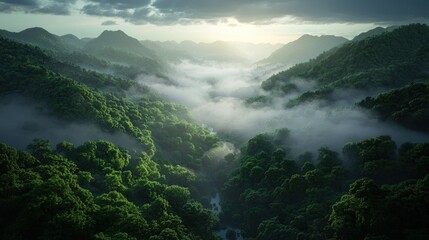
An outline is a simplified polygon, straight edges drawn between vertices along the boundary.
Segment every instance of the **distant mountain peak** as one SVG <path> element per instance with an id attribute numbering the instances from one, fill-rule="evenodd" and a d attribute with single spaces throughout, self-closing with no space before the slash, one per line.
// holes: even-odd
<path id="1" fill-rule="evenodd" d="M 86 49 L 92 51 L 98 49 L 111 48 L 142 56 L 151 58 L 155 59 L 156 58 L 155 54 L 152 50 L 148 49 L 144 46 L 136 39 L 128 35 L 124 32 L 120 30 L 110 31 L 112 30 L 105 30 L 96 38 L 89 41 L 85 46 Z"/>
<path id="2" fill-rule="evenodd" d="M 312 38 L 317 38 L 317 36 L 312 35 L 308 34 L 304 34 L 298 39 Z"/>
<path id="3" fill-rule="evenodd" d="M 60 37 L 66 39 L 80 40 L 78 37 L 72 34 L 67 34 Z"/>
<path id="4" fill-rule="evenodd" d="M 121 30 L 104 30 L 100 35 L 99 37 L 104 36 L 116 36 L 131 37 L 126 34 L 126 33 Z"/>
<path id="5" fill-rule="evenodd" d="M 20 32 L 20 33 L 29 32 L 33 32 L 46 33 L 50 33 L 47 30 L 41 27 L 31 27 L 33 28 L 28 28 Z"/>
<path id="6" fill-rule="evenodd" d="M 335 47 L 343 44 L 349 40 L 347 38 L 331 35 L 325 35 L 317 36 L 305 34 L 296 40 L 288 43 L 276 51 L 272 53 L 269 57 L 260 62 L 265 63 L 280 63 L 284 64 L 291 65 L 298 63 L 307 61 L 312 58 L 316 57 L 323 52 Z"/>
<path id="7" fill-rule="evenodd" d="M 361 33 L 358 35 L 354 37 L 352 41 L 360 41 L 365 39 L 371 37 L 377 36 L 386 32 L 389 32 L 394 30 L 399 27 L 395 26 L 392 26 L 390 27 L 385 28 L 381 27 L 377 27 L 366 32 Z"/>
<path id="8" fill-rule="evenodd" d="M 141 46 L 137 39 L 133 38 L 129 36 L 124 32 L 120 30 L 113 31 L 109 30 L 105 30 L 96 38 L 91 40 L 88 44 L 92 44 L 102 46 L 109 46 L 113 47 L 126 46 L 132 47 Z"/>
<path id="9" fill-rule="evenodd" d="M 319 36 L 315 35 L 305 34 L 303 35 L 299 38 L 297 39 L 345 39 L 344 37 L 332 35 L 321 35 Z"/>
<path id="10" fill-rule="evenodd" d="M 32 27 L 34 28 L 29 28 L 22 31 L 17 34 L 19 34 L 23 36 L 30 36 L 34 37 L 41 36 L 49 37 L 53 39 L 53 38 L 57 38 L 57 36 L 49 32 L 45 29 L 40 27 Z"/>
<path id="11" fill-rule="evenodd" d="M 82 48 L 84 46 L 85 42 L 80 39 L 76 36 L 72 34 L 67 34 L 59 37 L 64 42 L 76 48 Z"/>
<path id="12" fill-rule="evenodd" d="M 141 45 L 138 40 L 128 35 L 124 32 L 121 30 L 114 30 L 116 31 L 109 30 L 105 30 L 96 38 L 91 41 L 95 41 L 99 44 L 113 45 L 120 44 L 124 44 L 137 46 Z"/>
<path id="13" fill-rule="evenodd" d="M 179 43 L 182 44 L 195 44 L 197 43 L 191 40 L 185 40 Z"/>
<path id="14" fill-rule="evenodd" d="M 365 33 L 363 40 L 358 41 L 354 40 L 352 44 L 344 44 L 333 50 L 327 52 L 311 61 L 299 65 L 277 74 L 262 83 L 263 89 L 268 91 L 279 90 L 287 94 L 288 89 L 282 88 L 296 78 L 315 79 L 319 86 L 311 91 L 304 93 L 297 98 L 289 102 L 288 107 L 296 106 L 298 104 L 328 97 L 332 90 L 339 89 L 355 89 L 377 91 L 394 87 L 399 87 L 414 82 L 423 82 L 427 80 L 427 74 L 425 67 L 427 60 L 425 55 L 419 52 L 426 50 L 429 39 L 429 26 L 421 24 L 412 24 L 397 28 L 393 30 L 374 35 L 377 30 L 387 30 L 382 28 L 377 29 L 371 33 L 371 31 Z M 296 48 L 289 48 L 289 53 Z"/>
<path id="15" fill-rule="evenodd" d="M 29 28 L 17 33 L 9 34 L 12 39 L 29 44 L 38 46 L 42 48 L 57 51 L 65 51 L 71 47 L 66 45 L 59 36 L 55 35 L 51 33 L 45 29 L 40 27 L 32 27 L 34 28 Z"/>

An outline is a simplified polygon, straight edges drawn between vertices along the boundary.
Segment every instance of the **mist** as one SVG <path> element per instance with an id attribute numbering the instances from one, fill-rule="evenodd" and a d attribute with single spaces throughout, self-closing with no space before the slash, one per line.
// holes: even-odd
<path id="1" fill-rule="evenodd" d="M 137 140 L 124 133 L 109 133 L 105 132 L 95 125 L 88 123 L 83 123 L 71 122 L 62 120 L 49 111 L 44 104 L 35 102 L 31 99 L 18 95 L 9 95 L 2 98 L 0 102 L 0 134 L 0 142 L 10 145 L 19 149 L 24 149 L 36 138 L 49 140 L 52 146 L 62 141 L 68 141 L 76 145 L 80 145 L 86 141 L 95 140 L 104 140 L 109 141 L 119 146 L 128 150 L 132 153 L 136 151 L 138 153 L 141 149 Z"/>
<path id="2" fill-rule="evenodd" d="M 398 145 L 408 141 L 413 142 L 429 141 L 429 135 L 406 129 L 393 123 L 380 121 L 368 111 L 357 108 L 354 104 L 369 95 L 379 94 L 384 89 L 378 89 L 368 92 L 351 89 L 333 91 L 332 95 L 337 101 L 333 103 L 329 102 L 314 102 L 310 104 L 302 104 L 297 107 L 286 109 L 283 105 L 289 100 L 295 98 L 305 91 L 314 89 L 317 85 L 315 81 L 303 79 L 296 79 L 292 82 L 298 87 L 297 91 L 281 98 L 272 98 L 270 104 L 256 107 L 244 105 L 246 98 L 269 94 L 263 91 L 260 86 L 261 82 L 276 72 L 278 68 L 264 68 L 260 66 L 234 65 L 215 62 L 203 62 L 199 63 L 183 62 L 175 65 L 169 77 L 173 82 L 166 83 L 150 76 L 140 76 L 138 81 L 147 85 L 156 90 L 161 96 L 170 101 L 181 103 L 189 107 L 195 118 L 203 124 L 213 129 L 221 138 L 233 142 L 239 146 L 257 134 L 265 132 L 271 132 L 277 129 L 286 128 L 291 131 L 288 142 L 293 153 L 297 154 L 309 150 L 315 152 L 318 148 L 325 146 L 340 152 L 343 145 L 351 141 L 358 141 L 381 135 L 390 135 Z"/>

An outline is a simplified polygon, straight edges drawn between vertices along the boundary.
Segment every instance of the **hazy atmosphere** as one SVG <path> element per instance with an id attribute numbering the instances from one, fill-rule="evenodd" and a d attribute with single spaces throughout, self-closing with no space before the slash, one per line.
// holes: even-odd
<path id="1" fill-rule="evenodd" d="M 429 84 L 429 2 L 422 0 L 359 1 L 347 0 L 248 0 L 135 0 L 131 1 L 91 0 L 0 0 L 0 239 L 183 240 L 276 240 L 280 239 L 333 240 L 429 239 Z"/>
<path id="2" fill-rule="evenodd" d="M 372 113 L 353 107 L 355 103 L 369 95 L 375 95 L 382 90 L 378 89 L 370 92 L 351 89 L 339 89 L 332 94 L 338 99 L 335 104 L 326 105 L 318 102 L 303 104 L 298 107 L 288 109 L 284 109 L 284 103 L 302 93 L 315 88 L 316 82 L 298 78 L 295 83 L 298 87 L 297 91 L 281 97 L 273 98 L 270 104 L 260 105 L 256 104 L 250 105 L 245 103 L 246 99 L 266 93 L 257 87 L 261 85 L 261 79 L 267 78 L 272 71 L 264 68 L 213 62 L 182 62 L 174 66 L 170 77 L 174 83 L 161 81 L 155 77 L 142 75 L 138 79 L 155 90 L 166 99 L 183 104 L 188 107 L 195 117 L 201 122 L 220 134 L 220 136 L 243 143 L 259 133 L 272 131 L 276 129 L 287 128 L 291 131 L 291 146 L 303 151 L 308 150 L 315 152 L 321 146 L 327 146 L 340 151 L 345 142 L 362 140 L 367 138 L 385 134 L 390 135 L 398 143 L 422 141 L 428 140 L 428 136 L 411 130 L 407 130 L 392 123 L 381 123 Z"/>
<path id="3" fill-rule="evenodd" d="M 47 28 L 54 33 L 60 35 L 71 33 L 81 37 L 95 37 L 102 31 L 106 29 L 122 29 L 135 38 L 166 41 L 171 40 L 179 41 L 192 40 L 199 42 L 210 42 L 218 40 L 230 41 L 286 43 L 296 39 L 302 34 L 323 35 L 338 35 L 350 38 L 362 32 L 378 26 L 387 26 L 395 24 L 428 21 L 427 11 L 429 7 L 427 1 L 421 0 L 403 1 L 399 0 L 391 1 L 351 1 L 331 0 L 322 2 L 313 0 L 298 1 L 294 0 L 280 1 L 276 0 L 262 1 L 202 1 L 198 0 L 182 1 L 159 0 L 153 1 L 98 1 L 82 0 L 62 1 L 40 0 L 27 0 L 23 1 L 0 1 L 0 21 L 6 30 L 19 31 L 29 27 L 38 26 Z"/>

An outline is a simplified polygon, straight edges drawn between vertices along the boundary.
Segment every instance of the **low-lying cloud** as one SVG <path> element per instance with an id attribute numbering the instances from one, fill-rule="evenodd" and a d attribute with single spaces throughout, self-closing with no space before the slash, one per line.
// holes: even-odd
<path id="1" fill-rule="evenodd" d="M 259 87 L 260 78 L 265 78 L 269 73 L 263 72 L 264 76 L 260 76 L 253 72 L 253 68 L 238 64 L 211 62 L 207 61 L 200 64 L 188 61 L 174 65 L 174 69 L 169 73 L 170 82 L 166 82 L 156 77 L 143 75 L 137 80 L 140 82 L 149 86 L 158 91 L 160 95 L 171 101 L 180 103 L 194 109 L 207 102 L 214 102 L 219 101 L 223 98 L 231 97 L 243 99 L 256 95 L 260 92 Z"/>
<path id="2" fill-rule="evenodd" d="M 1 98 L 0 105 L 0 142 L 7 144 L 20 149 L 25 149 L 28 144 L 32 142 L 33 139 L 38 138 L 49 140 L 53 146 L 63 140 L 71 142 L 76 145 L 80 145 L 85 142 L 91 140 L 106 140 L 131 151 L 130 153 L 142 151 L 140 145 L 135 139 L 124 133 L 109 133 L 105 132 L 93 124 L 85 123 L 77 123 L 64 121 L 55 116 L 45 108 L 44 104 L 36 103 L 32 100 L 18 95 L 10 95 Z"/>
<path id="3" fill-rule="evenodd" d="M 234 140 L 239 146 L 255 135 L 264 132 L 271 132 L 276 129 L 287 128 L 291 131 L 289 143 L 296 154 L 308 150 L 314 151 L 323 145 L 339 151 L 344 144 L 351 141 L 357 141 L 381 135 L 389 135 L 399 144 L 408 141 L 418 142 L 429 140 L 429 135 L 409 130 L 392 123 L 381 122 L 367 111 L 354 107 L 354 103 L 368 95 L 356 90 L 337 90 L 332 94 L 341 100 L 333 104 L 322 104 L 316 103 L 301 105 L 291 109 L 284 109 L 285 102 L 298 96 L 300 92 L 308 91 L 316 86 L 314 81 L 294 80 L 299 92 L 293 93 L 284 98 L 274 98 L 269 105 L 255 108 L 244 105 L 244 99 L 268 93 L 261 91 L 260 82 L 270 74 L 260 68 L 237 65 L 233 66 L 221 63 L 205 62 L 199 64 L 188 62 L 184 62 L 175 66 L 175 71 L 171 74 L 172 84 L 166 84 L 143 75 L 139 80 L 158 91 L 160 95 L 169 100 L 186 105 L 200 122 L 212 128 L 223 138 Z"/>

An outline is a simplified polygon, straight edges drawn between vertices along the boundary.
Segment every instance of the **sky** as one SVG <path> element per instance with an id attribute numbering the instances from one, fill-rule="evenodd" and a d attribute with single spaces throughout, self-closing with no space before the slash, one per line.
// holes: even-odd
<path id="1" fill-rule="evenodd" d="M 15 32 L 31 27 L 42 27 L 55 34 L 60 35 L 71 33 L 79 37 L 96 37 L 104 30 L 115 30 L 119 29 L 136 38 L 143 40 L 178 41 L 191 40 L 198 42 L 210 42 L 218 40 L 260 43 L 285 43 L 295 40 L 304 34 L 321 35 L 336 35 L 351 38 L 360 33 L 379 26 L 386 26 L 397 25 L 415 22 L 429 23 L 429 1 L 425 0 L 307 0 L 0 0 L 0 28 Z"/>

